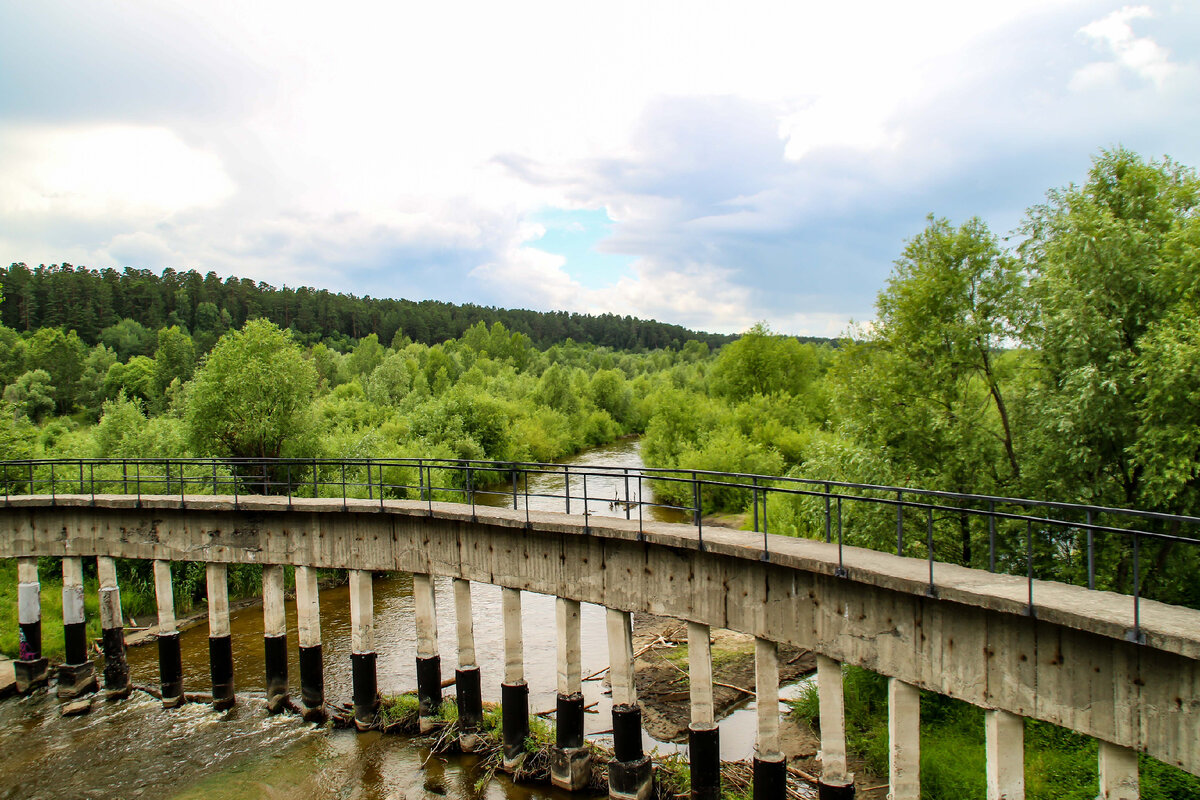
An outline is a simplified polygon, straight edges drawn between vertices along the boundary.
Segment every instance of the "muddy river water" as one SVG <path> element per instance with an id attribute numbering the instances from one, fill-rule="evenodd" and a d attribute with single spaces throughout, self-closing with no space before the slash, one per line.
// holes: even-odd
<path id="1" fill-rule="evenodd" d="M 240 702 L 228 712 L 217 713 L 200 703 L 165 712 L 158 701 L 138 691 L 121 703 L 95 703 L 90 715 L 61 718 L 57 700 L 45 692 L 0 704 L 0 800 L 7 798 L 326 798 L 374 800 L 439 796 L 454 798 L 567 798 L 573 796 L 547 787 L 516 785 L 499 775 L 478 788 L 480 773 L 474 758 L 433 756 L 415 740 L 404 736 L 357 733 L 306 724 L 291 715 L 267 716 L 263 702 L 263 620 L 261 607 L 248 607 L 231 615 L 236 681 Z M 403 575 L 374 581 L 379 690 L 385 694 L 415 690 L 415 629 L 411 577 Z M 554 597 L 527 593 L 523 597 L 526 672 L 532 712 L 555 706 Z M 322 590 L 320 599 L 327 699 L 337 703 L 351 699 L 349 589 L 343 586 Z M 473 584 L 475 637 L 485 700 L 498 702 L 504 660 L 500 588 Z M 604 609 L 585 603 L 581 616 L 583 675 L 589 675 L 608 666 Z M 207 625 L 198 625 L 181 634 L 185 691 L 208 691 Z M 728 760 L 748 758 L 753 747 L 755 711 L 749 704 L 722 720 L 722 757 Z M 437 580 L 439 633 L 443 676 L 452 677 L 456 654 L 454 610 L 450 580 Z M 576 456 L 570 463 L 641 468 L 638 442 L 629 439 Z M 624 478 L 588 478 L 591 514 L 625 516 L 625 510 L 610 499 L 624 494 Z M 590 738 L 602 742 L 612 723 L 602 681 L 584 684 L 586 703 L 598 702 L 585 721 Z M 135 684 L 158 685 L 157 652 L 152 645 L 129 649 L 130 673 Z M 289 603 L 288 624 L 293 692 L 298 695 L 295 606 Z M 530 483 L 530 494 L 562 494 L 562 479 L 548 476 Z M 645 737 L 646 749 L 665 753 L 686 747 Z M 530 498 L 531 508 L 560 509 L 563 499 Z M 655 518 L 682 521 L 678 511 L 655 510 Z M 496 497 L 490 502 L 511 505 L 511 497 Z M 573 513 L 581 513 L 583 503 L 573 500 Z"/>

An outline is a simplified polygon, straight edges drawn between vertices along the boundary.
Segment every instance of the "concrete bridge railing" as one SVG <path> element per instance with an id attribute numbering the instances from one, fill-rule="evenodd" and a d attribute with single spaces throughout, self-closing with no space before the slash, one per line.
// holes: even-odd
<path id="1" fill-rule="evenodd" d="M 172 560 L 207 563 L 214 705 L 233 703 L 225 570 L 230 563 L 262 563 L 269 705 L 280 706 L 288 691 L 282 567 L 296 566 L 302 705 L 312 717 L 324 706 L 315 568 L 350 569 L 355 714 L 365 724 L 377 704 L 370 573 L 377 571 L 413 572 L 418 620 L 417 664 L 423 717 L 430 716 L 441 696 L 433 575 L 452 577 L 459 621 L 457 700 L 466 731 L 478 717 L 480 677 L 475 663 L 470 604 L 471 581 L 504 586 L 506 665 L 502 686 L 507 758 L 518 759 L 528 707 L 522 664 L 521 591 L 556 595 L 559 662 L 556 783 L 576 789 L 587 765 L 583 741 L 578 603 L 603 604 L 608 610 L 616 759 L 609 772 L 613 797 L 645 796 L 651 771 L 640 745 L 640 720 L 632 677 L 631 612 L 641 611 L 688 620 L 692 706 L 691 747 L 696 797 L 715 796 L 718 731 L 713 719 L 709 627 L 729 628 L 755 636 L 760 708 L 755 767 L 757 796 L 779 796 L 787 776 L 778 738 L 776 646 L 784 642 L 817 652 L 825 797 L 851 796 L 843 731 L 841 664 L 861 665 L 890 677 L 890 785 L 893 798 L 919 798 L 919 689 L 939 692 L 985 708 L 989 797 L 1023 797 L 1023 718 L 1043 719 L 1099 739 L 1101 797 L 1136 798 L 1138 751 L 1200 775 L 1200 615 L 1198 611 L 1083 588 L 936 562 L 937 584 L 930 592 L 930 561 L 817 541 L 680 524 L 424 501 L 253 496 L 56 494 L 9 495 L 0 509 L 6 532 L 0 539 L 0 557 L 18 558 L 23 652 L 18 671 L 25 689 L 47 677 L 40 651 L 37 556 L 62 556 L 68 661 L 58 672 L 59 693 L 84 692 L 97 682 L 83 645 L 82 557 L 98 557 L 107 690 L 118 697 L 129 685 L 124 675 L 115 557 L 153 560 L 158 591 L 163 699 L 168 706 L 183 697 L 169 570 Z"/>

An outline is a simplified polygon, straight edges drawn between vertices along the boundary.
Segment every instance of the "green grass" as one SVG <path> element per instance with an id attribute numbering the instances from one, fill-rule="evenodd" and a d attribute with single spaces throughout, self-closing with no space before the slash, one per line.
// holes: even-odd
<path id="1" fill-rule="evenodd" d="M 927 692 L 921 692 L 921 779 L 923 800 L 984 800 L 985 795 L 984 711 L 967 703 Z M 1097 746 L 1094 739 L 1044 722 L 1027 719 L 1025 733 L 1026 797 L 1030 800 L 1092 800 L 1097 794 Z M 847 748 L 864 761 L 871 772 L 882 777 L 888 772 L 887 678 L 867 670 L 846 667 L 844 677 Z M 1141 796 L 1144 800 L 1200 800 L 1200 778 L 1144 755 L 1140 756 Z M 819 722 L 817 688 L 814 683 L 792 705 L 794 714 L 817 728 Z"/>

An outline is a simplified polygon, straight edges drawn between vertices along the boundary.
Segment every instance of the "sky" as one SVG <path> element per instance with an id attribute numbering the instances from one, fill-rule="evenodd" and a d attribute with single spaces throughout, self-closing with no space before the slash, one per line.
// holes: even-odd
<path id="1" fill-rule="evenodd" d="M 716 332 L 739 332 L 761 320 L 782 333 L 834 336 L 874 316 L 874 300 L 903 248 L 933 214 L 959 222 L 978 215 L 1000 236 L 1017 232 L 1025 211 L 1053 188 L 1081 181 L 1102 149 L 1125 146 L 1145 156 L 1200 166 L 1200 1 L 1176 0 L 1130 4 L 1089 0 L 682 3 L 668 0 L 486 3 L 234 2 L 0 2 L 0 261 L 201 271 L 366 295 L 640 316 Z"/>

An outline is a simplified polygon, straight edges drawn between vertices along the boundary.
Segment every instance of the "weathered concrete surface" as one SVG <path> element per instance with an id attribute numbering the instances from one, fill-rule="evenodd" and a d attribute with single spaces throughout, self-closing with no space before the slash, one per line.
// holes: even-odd
<path id="1" fill-rule="evenodd" d="M 398 570 L 461 578 L 692 621 L 791 644 L 985 707 L 1050 721 L 1200 773 L 1200 612 L 1147 601 L 1140 606 L 1144 644 L 1132 644 L 1133 602 L 1130 597 L 1041 581 L 1034 583 L 1035 616 L 1028 615 L 1026 580 L 938 563 L 935 567 L 936 596 L 929 596 L 927 562 L 845 547 L 846 577 L 837 577 L 837 547 L 820 542 L 769 535 L 770 561 L 761 560 L 761 535 L 706 528 L 701 552 L 693 526 L 646 522 L 644 541 L 638 541 L 637 521 L 591 517 L 587 536 L 582 516 L 528 512 L 495 509 L 457 505 L 358 500 L 211 497 L 159 498 L 60 496 L 10 499 L 0 510 L 7 534 L 0 538 L 0 557 L 106 555 L 131 558 L 300 565 L 371 570 Z"/>

